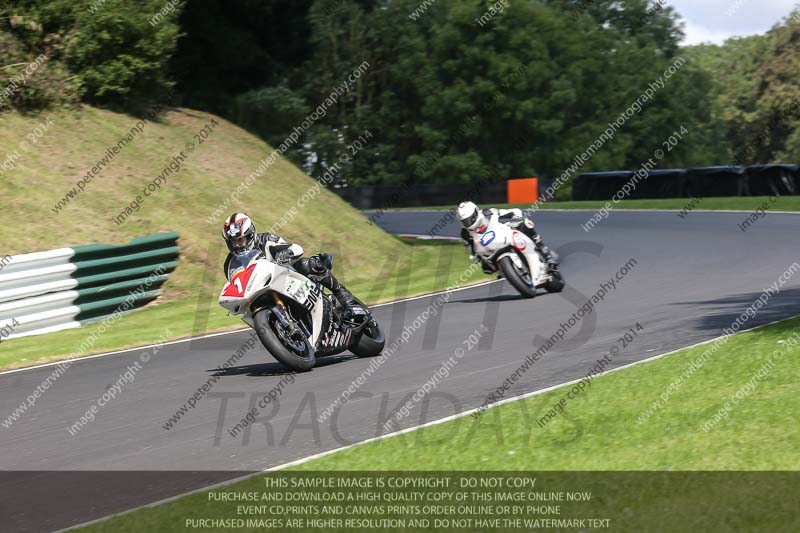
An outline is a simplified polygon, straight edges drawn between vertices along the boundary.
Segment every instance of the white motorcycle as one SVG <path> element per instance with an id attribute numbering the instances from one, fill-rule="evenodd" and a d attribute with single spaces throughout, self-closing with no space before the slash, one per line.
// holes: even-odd
<path id="1" fill-rule="evenodd" d="M 356 305 L 343 309 L 332 295 L 324 293 L 321 285 L 301 274 L 289 266 L 267 258 L 262 250 L 253 250 L 248 254 L 233 258 L 230 270 L 230 278 L 221 291 L 218 303 L 233 315 L 241 315 L 243 321 L 255 330 L 264 346 L 276 360 L 290 368 L 303 371 L 312 369 L 318 357 L 335 355 L 348 350 L 360 357 L 372 357 L 381 353 L 385 344 L 384 334 L 380 326 L 364 303 L 356 298 Z"/>
<path id="2" fill-rule="evenodd" d="M 548 263 L 544 253 L 538 250 L 534 242 L 523 233 L 496 220 L 492 220 L 484 233 L 473 236 L 475 254 L 483 260 L 485 264 L 506 279 L 521 295 L 531 298 L 536 297 L 538 289 L 542 288 L 550 293 L 559 293 L 565 288 L 565 282 L 556 262 Z"/>

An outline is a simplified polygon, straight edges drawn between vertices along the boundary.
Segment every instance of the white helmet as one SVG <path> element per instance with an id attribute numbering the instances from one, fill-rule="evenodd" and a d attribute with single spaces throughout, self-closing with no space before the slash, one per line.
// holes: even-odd
<path id="1" fill-rule="evenodd" d="M 457 213 L 459 220 L 464 228 L 471 231 L 474 231 L 481 227 L 486 225 L 488 221 L 479 208 L 475 203 L 467 201 L 460 204 L 457 209 Z"/>

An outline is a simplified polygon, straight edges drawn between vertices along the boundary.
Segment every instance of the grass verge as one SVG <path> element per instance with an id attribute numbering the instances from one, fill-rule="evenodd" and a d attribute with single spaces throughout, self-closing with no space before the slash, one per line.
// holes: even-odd
<path id="1" fill-rule="evenodd" d="M 469 416 L 352 448 L 293 467 L 291 471 L 407 471 L 411 464 L 416 471 L 536 471 L 546 477 L 546 471 L 794 471 L 800 469 L 800 356 L 799 317 L 729 337 L 695 372 L 674 389 L 668 401 L 641 424 L 636 421 L 684 371 L 712 345 L 708 344 L 680 351 L 672 355 L 595 378 L 583 394 L 569 400 L 563 413 L 541 428 L 537 421 L 573 387 L 567 386 L 537 396 L 492 408 L 476 418 Z M 673 517 L 668 531 L 718 529 L 714 515 L 685 513 L 686 509 L 711 500 L 730 510 L 732 500 L 710 494 L 705 488 L 686 484 L 679 490 L 664 490 L 664 485 L 639 483 L 635 486 L 614 486 L 609 498 L 615 502 L 615 511 L 628 517 L 629 525 L 614 530 L 653 530 L 650 512 Z M 141 510 L 97 524 L 81 531 L 167 531 L 182 527 L 186 517 L 219 516 L 219 510 L 204 492 L 158 506 Z M 796 513 L 787 515 L 783 507 L 764 519 L 763 508 L 737 509 L 736 523 L 726 525 L 728 530 L 786 530 L 787 520 L 799 521 Z M 259 476 L 227 487 L 226 492 L 262 491 L 265 483 Z M 747 483 L 735 483 L 734 495 L 753 507 L 753 492 Z M 720 419 L 707 431 L 709 420 Z"/>

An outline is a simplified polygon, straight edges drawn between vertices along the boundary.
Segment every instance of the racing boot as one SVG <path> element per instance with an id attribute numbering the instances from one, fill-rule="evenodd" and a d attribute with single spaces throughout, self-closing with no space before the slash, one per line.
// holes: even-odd
<path id="1" fill-rule="evenodd" d="M 560 262 L 559 257 L 557 253 L 549 249 L 549 247 L 544 244 L 540 235 L 532 228 L 524 227 L 524 233 L 533 241 L 536 246 L 537 250 L 541 251 L 548 265 L 553 266 L 557 266 Z"/>
<path id="2" fill-rule="evenodd" d="M 333 291 L 335 296 L 339 302 L 343 307 L 351 307 L 356 305 L 355 297 L 350 291 L 343 286 L 344 285 L 339 284 L 337 290 Z"/>
<path id="3" fill-rule="evenodd" d="M 550 267 L 557 267 L 560 263 L 560 259 L 558 254 L 542 243 L 538 247 L 541 251 L 545 258 L 545 260 Z"/>
<path id="4" fill-rule="evenodd" d="M 321 281 L 322 284 L 331 290 L 338 301 L 343 308 L 348 308 L 356 305 L 355 296 L 338 281 L 331 271 L 328 271 L 328 274 Z"/>

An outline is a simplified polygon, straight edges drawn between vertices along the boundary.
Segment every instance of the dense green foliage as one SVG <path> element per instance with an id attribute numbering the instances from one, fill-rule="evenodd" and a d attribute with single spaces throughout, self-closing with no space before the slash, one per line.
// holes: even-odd
<path id="1" fill-rule="evenodd" d="M 234 55 L 238 43 L 260 43 L 245 50 L 272 65 L 270 77 L 255 63 L 252 76 L 264 81 L 238 93 L 232 88 L 241 81 L 239 58 L 219 68 L 216 87 L 232 87 L 228 109 L 221 105 L 219 91 L 201 103 L 229 116 L 275 143 L 284 139 L 365 61 L 370 65 L 363 77 L 302 134 L 302 141 L 294 144 L 289 155 L 318 178 L 367 129 L 375 136 L 339 173 L 351 183 L 474 182 L 489 176 L 557 176 L 605 130 L 678 57 L 681 34 L 671 10 L 649 14 L 646 0 L 631 0 L 620 10 L 616 1 L 595 2 L 575 16 L 572 2 L 527 2 L 496 4 L 475 0 L 422 4 L 417 0 L 372 1 L 315 0 L 305 16 L 299 8 L 278 23 L 267 15 L 281 2 L 249 10 L 249 19 L 264 19 L 268 35 L 281 35 L 294 54 L 285 55 L 280 47 L 270 48 L 251 23 L 225 15 L 229 43 L 215 43 L 211 55 Z M 693 132 L 692 142 L 684 142 L 669 154 L 671 166 L 701 164 L 708 151 L 721 150 L 708 141 L 704 125 L 709 118 L 709 76 L 691 65 L 686 66 L 582 170 L 639 167 L 671 132 L 683 125 Z M 199 22 L 196 29 L 184 25 L 188 38 L 197 44 L 208 31 Z M 187 63 L 180 45 L 175 65 Z M 195 46 L 188 62 L 201 53 Z"/>
<path id="2" fill-rule="evenodd" d="M 78 99 L 130 109 L 174 91 L 186 105 L 223 114 L 277 146 L 293 134 L 284 154 L 318 178 L 335 166 L 338 180 L 352 183 L 476 182 L 490 177 L 559 176 L 638 100 L 635 110 L 576 171 L 633 169 L 648 161 L 672 132 L 683 129 L 689 132 L 657 165 L 664 167 L 788 161 L 800 157 L 798 62 L 800 22 L 788 18 L 766 35 L 728 41 L 724 46 L 679 47 L 682 36 L 678 15 L 663 2 L 647 0 L 531 0 L 519 2 L 472 0 L 422 2 L 418 0 L 141 0 L 21 0 L 1 9 L 0 42 L 7 64 L 23 64 L 44 52 L 50 60 L 9 103 L 18 107 L 35 107 Z M 170 14 L 152 25 L 152 16 L 173 3 Z M 369 130 L 368 143 L 351 144 Z"/>
<path id="3" fill-rule="evenodd" d="M 767 34 L 729 40 L 724 46 L 699 45 L 687 50 L 687 56 L 691 57 L 707 71 L 714 73 L 712 114 L 714 123 L 721 126 L 729 152 L 729 161 L 735 164 L 751 164 L 777 162 L 797 162 L 800 157 L 800 65 L 800 9 Z"/>
<path id="4" fill-rule="evenodd" d="M 11 7 L 2 8 L 3 22 L 8 21 L 0 34 L 19 43 L 34 55 L 45 54 L 48 58 L 48 65 L 58 64 L 64 72 L 60 80 L 64 87 L 63 96 L 52 100 L 71 100 L 70 95 L 79 91 L 87 101 L 132 109 L 154 100 L 163 99 L 169 92 L 172 85 L 167 72 L 167 66 L 175 48 L 179 33 L 177 18 L 184 0 L 140 0 L 134 3 L 123 0 L 20 0 Z M 36 74 L 17 92 L 24 93 L 41 80 Z"/>

